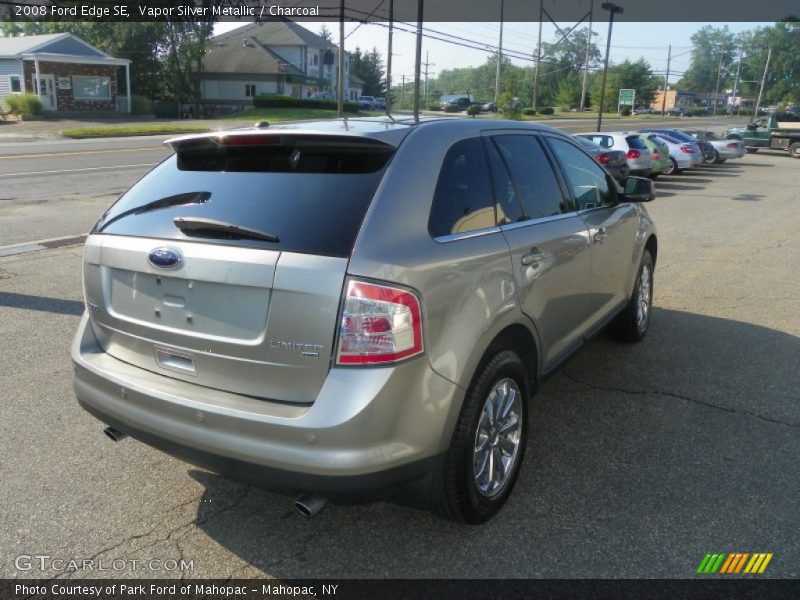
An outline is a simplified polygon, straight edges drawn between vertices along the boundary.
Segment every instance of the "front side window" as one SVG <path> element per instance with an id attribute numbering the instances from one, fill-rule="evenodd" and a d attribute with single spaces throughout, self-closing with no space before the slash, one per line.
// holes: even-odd
<path id="1" fill-rule="evenodd" d="M 550 143 L 563 168 L 566 179 L 576 201 L 578 210 L 583 210 L 614 205 L 616 201 L 615 191 L 611 187 L 605 170 L 579 148 L 568 142 L 560 139 L 550 138 Z"/>
<path id="2" fill-rule="evenodd" d="M 17 93 L 21 92 L 21 80 L 19 75 L 10 75 L 9 78 L 10 85 L 10 89 L 12 93 Z"/>
<path id="3" fill-rule="evenodd" d="M 81 76 L 73 76 L 73 97 L 78 100 L 111 100 L 111 81 L 109 77 Z"/>
<path id="4" fill-rule="evenodd" d="M 480 138 L 473 138 L 456 143 L 452 146 L 445 157 L 436 186 L 429 221 L 429 233 L 434 237 L 457 234 L 495 226 L 497 222 L 486 156 Z"/>
<path id="5" fill-rule="evenodd" d="M 532 135 L 497 135 L 493 139 L 510 174 L 523 205 L 526 217 L 535 219 L 557 215 L 569 212 L 570 208 L 565 201 L 559 184 L 548 158 L 538 140 Z"/>

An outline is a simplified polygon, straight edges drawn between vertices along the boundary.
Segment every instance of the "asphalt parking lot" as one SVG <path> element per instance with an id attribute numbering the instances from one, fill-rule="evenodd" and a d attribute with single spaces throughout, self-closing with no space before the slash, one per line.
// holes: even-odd
<path id="1" fill-rule="evenodd" d="M 660 232 L 653 319 L 648 337 L 638 346 L 622 345 L 601 334 L 540 387 L 534 405 L 530 445 L 514 495 L 496 519 L 482 527 L 458 526 L 421 511 L 385 503 L 356 506 L 329 506 L 312 521 L 296 515 L 289 499 L 191 467 L 129 439 L 114 445 L 101 433 L 101 425 L 79 408 L 72 394 L 69 346 L 82 310 L 79 245 L 0 257 L 0 452 L 3 476 L 0 494 L 0 577 L 430 577 L 691 578 L 706 552 L 774 552 L 766 577 L 800 577 L 800 546 L 797 536 L 800 507 L 800 345 L 798 209 L 800 161 L 765 151 L 720 165 L 705 166 L 657 181 L 658 198 L 648 206 Z M 45 556 L 65 560 L 126 561 L 122 570 L 72 572 L 17 560 L 21 556 Z M 192 570 L 154 570 L 140 562 L 191 560 Z"/>

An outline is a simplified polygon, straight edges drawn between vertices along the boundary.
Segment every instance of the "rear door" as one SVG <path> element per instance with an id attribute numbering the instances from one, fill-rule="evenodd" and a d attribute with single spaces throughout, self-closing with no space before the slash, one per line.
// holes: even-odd
<path id="1" fill-rule="evenodd" d="M 580 215 L 588 229 L 591 245 L 591 262 L 588 299 L 591 325 L 596 325 L 626 300 L 631 292 L 631 273 L 638 264 L 639 257 L 635 255 L 636 241 L 639 228 L 639 215 L 634 203 L 619 203 L 615 185 L 607 173 L 596 165 L 594 161 L 576 145 L 565 139 L 548 136 L 547 140 L 559 162 Z"/>
<path id="2" fill-rule="evenodd" d="M 504 213 L 501 229 L 511 249 L 513 266 L 521 308 L 534 322 L 539 332 L 544 369 L 548 370 L 575 345 L 579 343 L 589 317 L 586 295 L 588 289 L 589 253 L 588 230 L 566 195 L 548 154 L 536 135 L 510 132 L 493 134 L 485 139 L 492 169 L 496 198 Z"/>
<path id="3" fill-rule="evenodd" d="M 348 260 L 357 232 L 394 148 L 381 142 L 353 137 L 272 135 L 188 143 L 141 180 L 102 217 L 87 240 L 84 269 L 85 290 L 93 328 L 103 349 L 116 358 L 154 372 L 204 386 L 265 399 L 303 403 L 313 402 L 329 370 L 339 304 Z M 221 222 L 266 234 L 265 240 L 213 224 Z M 197 225 L 187 229 L 187 220 Z"/>

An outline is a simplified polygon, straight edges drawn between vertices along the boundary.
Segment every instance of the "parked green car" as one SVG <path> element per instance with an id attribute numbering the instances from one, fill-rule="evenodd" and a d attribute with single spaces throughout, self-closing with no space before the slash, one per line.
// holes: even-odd
<path id="1" fill-rule="evenodd" d="M 667 145 L 656 136 L 658 135 L 651 133 L 638 133 L 650 150 L 651 154 L 651 170 L 649 176 L 653 180 L 669 168 L 669 150 Z"/>

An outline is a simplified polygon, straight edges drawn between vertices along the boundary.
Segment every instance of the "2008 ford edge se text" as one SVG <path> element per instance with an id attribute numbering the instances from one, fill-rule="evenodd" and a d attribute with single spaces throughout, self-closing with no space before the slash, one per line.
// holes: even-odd
<path id="1" fill-rule="evenodd" d="M 175 152 L 131 188 L 102 216 L 86 240 L 83 270 L 86 309 L 73 345 L 74 389 L 82 407 L 107 425 L 106 433 L 115 440 L 128 435 L 193 464 L 286 493 L 299 494 L 298 507 L 309 515 L 329 500 L 345 502 L 387 499 L 428 508 L 460 522 L 484 523 L 500 509 L 512 491 L 526 448 L 530 400 L 537 382 L 607 324 L 622 339 L 634 342 L 644 337 L 649 324 L 657 246 L 655 227 L 641 203 L 655 197 L 651 181 L 630 177 L 623 190 L 572 138 L 549 127 L 524 123 L 460 118 L 398 121 L 377 118 L 316 122 L 179 137 L 168 142 Z"/>

